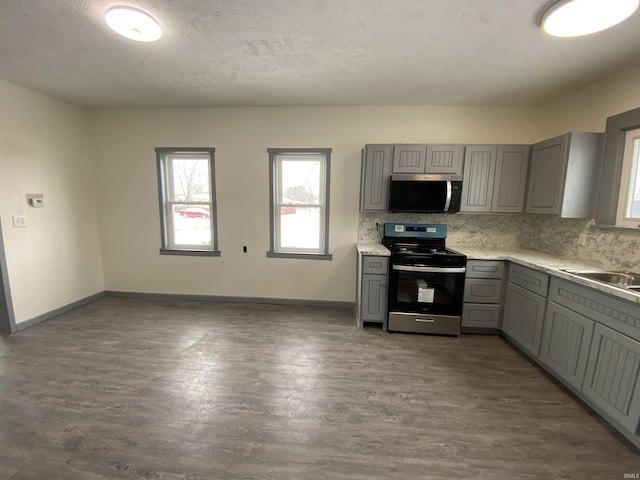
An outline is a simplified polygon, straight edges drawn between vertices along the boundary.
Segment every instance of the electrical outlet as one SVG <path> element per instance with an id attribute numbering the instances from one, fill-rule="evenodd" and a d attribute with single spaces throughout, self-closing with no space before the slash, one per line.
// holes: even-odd
<path id="1" fill-rule="evenodd" d="M 578 242 L 577 242 L 579 246 L 585 246 L 587 241 L 587 234 L 585 233 L 581 233 L 578 238 Z"/>
<path id="2" fill-rule="evenodd" d="M 12 218 L 13 227 L 16 228 L 27 227 L 27 219 L 26 215 L 13 215 Z"/>

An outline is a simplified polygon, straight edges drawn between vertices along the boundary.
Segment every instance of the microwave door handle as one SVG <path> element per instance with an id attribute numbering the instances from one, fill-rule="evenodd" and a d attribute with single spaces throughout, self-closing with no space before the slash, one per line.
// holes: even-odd
<path id="1" fill-rule="evenodd" d="M 397 265 L 393 265 L 392 268 L 393 270 L 402 271 L 415 272 L 438 273 L 466 273 L 466 267 L 439 267 L 419 266 Z"/>
<path id="2" fill-rule="evenodd" d="M 452 196 L 452 183 L 449 179 L 446 183 L 446 187 L 447 191 L 445 204 L 444 207 L 444 212 L 448 212 L 450 207 Z"/>

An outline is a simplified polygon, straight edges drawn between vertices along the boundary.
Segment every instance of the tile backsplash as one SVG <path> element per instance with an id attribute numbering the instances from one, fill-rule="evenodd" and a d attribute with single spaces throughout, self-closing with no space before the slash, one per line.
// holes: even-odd
<path id="1" fill-rule="evenodd" d="M 479 246 L 490 248 L 525 248 L 560 256 L 573 258 L 604 267 L 636 271 L 640 271 L 640 230 L 596 228 L 592 220 L 578 219 L 561 219 L 552 217 L 515 215 L 429 214 L 404 214 L 379 212 L 381 213 L 361 213 L 358 234 L 358 242 L 376 242 L 381 240 L 383 224 L 388 222 L 403 223 L 444 223 L 448 225 L 448 244 L 455 245 Z M 585 245 L 580 245 L 581 234 L 584 234 Z"/>

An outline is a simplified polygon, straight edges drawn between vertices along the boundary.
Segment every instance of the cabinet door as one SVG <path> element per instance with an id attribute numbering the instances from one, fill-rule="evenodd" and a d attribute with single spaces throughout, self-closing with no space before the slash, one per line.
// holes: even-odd
<path id="1" fill-rule="evenodd" d="M 525 213 L 536 214 L 560 215 L 561 211 L 561 201 L 563 193 L 565 177 L 565 168 L 568 157 L 568 149 L 569 139 L 568 134 L 535 144 L 532 148 L 531 164 L 528 185 L 527 201 Z"/>
<path id="2" fill-rule="evenodd" d="M 392 169 L 393 173 L 425 173 L 426 155 L 426 145 L 421 144 L 417 145 L 404 144 L 402 145 L 395 145 L 394 149 Z"/>
<path id="3" fill-rule="evenodd" d="M 537 358 L 539 354 L 541 336 L 544 317 L 545 303 L 546 299 L 520 287 L 508 282 L 506 291 L 505 304 L 502 329 L 506 335 L 515 343 L 524 350 Z"/>
<path id="4" fill-rule="evenodd" d="M 497 213 L 522 213 L 524 209 L 524 202 L 526 186 L 530 147 L 527 145 L 499 145 L 497 151 L 496 170 L 495 174 L 493 196 L 492 200 L 491 211 Z"/>
<path id="5" fill-rule="evenodd" d="M 364 151 L 362 164 L 361 185 L 361 198 L 360 211 L 386 211 L 388 207 L 389 181 L 391 172 L 393 149 L 393 145 L 366 145 Z"/>
<path id="6" fill-rule="evenodd" d="M 426 154 L 426 160 L 425 173 L 436 173 L 462 175 L 463 171 L 463 166 L 465 147 L 464 145 L 427 145 Z"/>
<path id="7" fill-rule="evenodd" d="M 565 382 L 577 390 L 581 390 L 586 368 L 595 322 L 550 301 L 547 306 L 544 323 L 540 354 L 540 361 Z"/>
<path id="8" fill-rule="evenodd" d="M 361 306 L 360 304 L 361 320 L 364 322 L 376 322 L 383 323 L 386 315 L 387 295 L 387 275 L 363 274 L 362 279 Z"/>
<path id="9" fill-rule="evenodd" d="M 467 146 L 465 151 L 464 170 L 464 179 L 462 189 L 462 200 L 460 212 L 476 212 L 489 213 L 491 210 L 496 162 L 496 158 L 497 146 Z"/>
<path id="10" fill-rule="evenodd" d="M 590 351 L 583 388 L 583 392 L 602 412 L 604 416 L 612 419 L 627 431 L 633 434 L 638 434 L 640 414 L 640 384 L 639 380 L 640 360 L 640 343 L 626 336 L 600 324 L 596 324 Z"/>

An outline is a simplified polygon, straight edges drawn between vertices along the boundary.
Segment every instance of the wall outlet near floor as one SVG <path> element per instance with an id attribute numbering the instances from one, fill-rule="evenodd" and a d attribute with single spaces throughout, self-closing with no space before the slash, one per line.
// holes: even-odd
<path id="1" fill-rule="evenodd" d="M 587 234 L 585 233 L 581 233 L 578 238 L 578 242 L 577 242 L 579 246 L 585 246 L 587 241 Z"/>
<path id="2" fill-rule="evenodd" d="M 14 228 L 27 227 L 27 219 L 26 215 L 13 215 L 12 218 L 12 223 Z"/>

